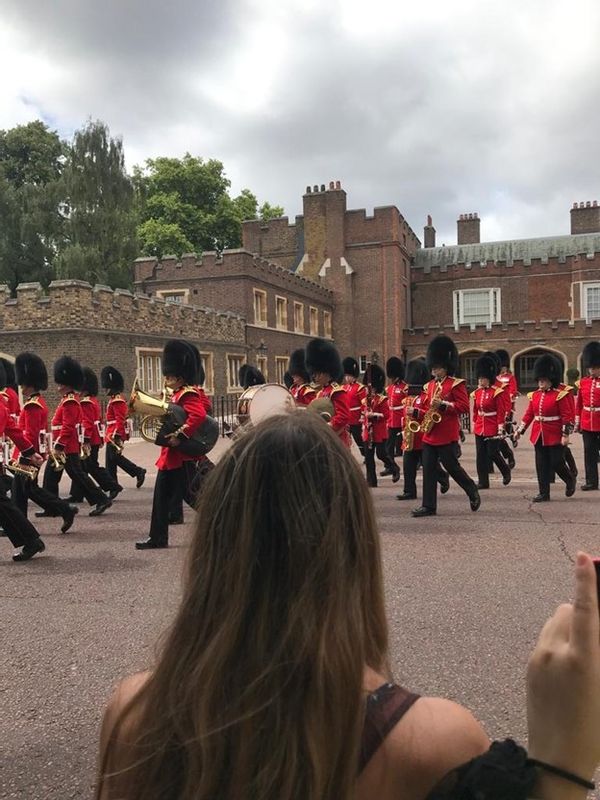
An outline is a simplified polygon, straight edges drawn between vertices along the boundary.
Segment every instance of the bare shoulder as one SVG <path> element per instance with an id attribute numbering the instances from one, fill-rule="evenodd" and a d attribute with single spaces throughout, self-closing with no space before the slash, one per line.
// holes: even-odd
<path id="1" fill-rule="evenodd" d="M 467 709 L 452 701 L 443 698 L 423 697 L 414 704 L 401 723 L 394 730 L 390 739 L 390 744 L 403 766 L 404 777 L 416 797 L 425 797 L 443 776 L 456 767 L 487 751 L 491 743 L 481 725 Z"/>
<path id="2" fill-rule="evenodd" d="M 137 694 L 146 683 L 151 674 L 147 671 L 134 674 L 123 679 L 115 688 L 109 700 L 103 716 L 101 736 L 101 743 L 103 747 L 106 744 L 114 728 L 114 726 L 121 712 L 126 706 Z"/>

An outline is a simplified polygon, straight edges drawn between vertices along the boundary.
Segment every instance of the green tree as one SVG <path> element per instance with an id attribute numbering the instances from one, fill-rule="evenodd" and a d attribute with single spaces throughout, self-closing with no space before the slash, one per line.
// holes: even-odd
<path id="1" fill-rule="evenodd" d="M 91 122 L 75 133 L 73 142 L 68 151 L 62 178 L 66 197 L 64 230 L 65 244 L 56 260 L 57 275 L 62 278 L 71 277 L 116 287 L 128 287 L 131 283 L 130 264 L 138 254 L 137 219 L 134 203 L 134 189 L 132 180 L 125 171 L 122 141 L 111 137 L 108 127 L 101 121 Z"/>
<path id="2" fill-rule="evenodd" d="M 187 154 L 182 159 L 160 158 L 148 160 L 144 169 L 135 168 L 133 179 L 141 222 L 138 231 L 142 251 L 148 255 L 160 256 L 172 252 L 177 255 L 184 251 L 220 250 L 241 246 L 241 223 L 246 219 L 256 219 L 258 204 L 255 195 L 246 188 L 236 197 L 229 196 L 230 182 L 225 174 L 223 164 L 216 159 L 205 160 Z M 283 210 L 265 203 L 265 206 L 276 211 Z"/>
<path id="3" fill-rule="evenodd" d="M 0 232 L 0 281 L 8 283 L 13 292 L 20 282 L 39 280 L 46 286 L 53 277 L 53 262 L 61 245 L 63 220 L 60 211 L 62 202 L 60 177 L 64 162 L 65 145 L 58 136 L 39 120 L 0 133 L 0 191 L 2 210 Z"/>
<path id="4" fill-rule="evenodd" d="M 278 205 L 272 206 L 269 202 L 265 201 L 260 208 L 258 212 L 258 217 L 264 221 L 268 221 L 272 219 L 281 217 L 284 215 L 284 211 L 283 207 Z"/>

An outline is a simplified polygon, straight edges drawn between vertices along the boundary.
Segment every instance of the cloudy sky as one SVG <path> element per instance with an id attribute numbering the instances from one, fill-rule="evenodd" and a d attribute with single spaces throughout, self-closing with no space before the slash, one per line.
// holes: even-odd
<path id="1" fill-rule="evenodd" d="M 420 237 L 427 212 L 432 214 L 440 243 L 455 243 L 457 214 L 476 211 L 482 216 L 482 238 L 488 240 L 569 233 L 569 209 L 573 201 L 600 199 L 600 4 L 595 0 L 506 0 L 428 0 L 151 0 L 0 0 L 0 129 L 41 117 L 67 138 L 89 117 L 101 119 L 123 138 L 129 167 L 151 156 L 191 154 L 222 159 L 235 191 L 247 185 L 262 199 L 282 204 L 291 217 L 301 212 L 301 197 L 306 185 L 341 179 L 351 208 L 396 204 Z"/>

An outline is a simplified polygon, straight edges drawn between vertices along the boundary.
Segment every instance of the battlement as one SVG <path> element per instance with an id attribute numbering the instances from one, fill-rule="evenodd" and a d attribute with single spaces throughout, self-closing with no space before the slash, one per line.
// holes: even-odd
<path id="1" fill-rule="evenodd" d="M 59 280 L 51 282 L 46 294 L 39 283 L 24 283 L 17 286 L 17 298 L 11 298 L 8 286 L 0 284 L 0 331 L 78 329 L 130 332 L 134 331 L 173 336 L 188 334 L 193 338 L 213 340 L 217 338 L 244 341 L 245 320 L 239 315 L 190 305 L 174 304 L 155 297 L 100 285 L 93 286 L 87 282 L 76 280 Z"/>
<path id="2" fill-rule="evenodd" d="M 174 256 L 165 256 L 160 262 L 155 258 L 137 259 L 134 266 L 135 283 L 139 284 L 145 281 L 158 281 L 165 282 L 228 276 L 247 277 L 266 281 L 274 277 L 283 282 L 293 291 L 319 297 L 323 302 L 332 303 L 332 292 L 316 282 L 301 276 L 267 259 L 243 249 L 235 249 L 218 253 L 214 251 L 205 252 L 199 257 L 193 254 L 186 254 L 179 260 Z"/>
<path id="3" fill-rule="evenodd" d="M 477 342 L 488 339 L 493 340 L 531 339 L 535 341 L 543 339 L 559 339 L 564 336 L 570 339 L 581 337 L 587 341 L 591 338 L 600 338 L 600 318 L 589 322 L 584 319 L 569 320 L 565 319 L 546 319 L 538 321 L 534 320 L 514 321 L 488 324 L 464 325 L 457 326 L 451 325 L 434 325 L 405 329 L 404 334 L 408 339 L 412 338 L 424 342 L 440 334 L 449 335 L 456 343 L 468 341 Z"/>
<path id="4" fill-rule="evenodd" d="M 421 247 L 420 241 L 396 206 L 374 207 L 372 215 L 368 215 L 365 209 L 350 209 L 345 212 L 345 233 L 346 245 L 350 246 L 358 244 L 397 240 L 412 250 Z M 407 237 L 407 241 L 402 240 L 403 235 Z"/>

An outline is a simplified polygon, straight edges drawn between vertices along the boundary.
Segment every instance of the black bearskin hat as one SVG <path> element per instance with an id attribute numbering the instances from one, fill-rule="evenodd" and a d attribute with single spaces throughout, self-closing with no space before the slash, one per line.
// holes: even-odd
<path id="1" fill-rule="evenodd" d="M 83 372 L 84 378 L 82 387 L 82 391 L 88 395 L 94 397 L 98 396 L 98 380 L 94 371 L 88 367 L 84 367 Z"/>
<path id="2" fill-rule="evenodd" d="M 503 349 L 499 349 L 494 352 L 500 361 L 500 367 L 510 367 L 510 356 L 507 350 Z"/>
<path id="3" fill-rule="evenodd" d="M 430 370 L 434 367 L 441 367 L 445 369 L 448 375 L 454 376 L 458 368 L 458 351 L 452 339 L 445 335 L 437 335 L 429 344 L 426 357 L 427 368 Z"/>
<path id="4" fill-rule="evenodd" d="M 477 359 L 475 367 L 475 376 L 477 379 L 482 378 L 487 378 L 490 384 L 490 386 L 494 384 L 498 374 L 498 362 L 496 358 L 492 358 L 489 354 L 485 354 Z"/>
<path id="5" fill-rule="evenodd" d="M 351 357 L 345 357 L 342 362 L 343 371 L 344 375 L 349 375 L 358 378 L 360 372 L 358 363 L 355 358 Z"/>
<path id="6" fill-rule="evenodd" d="M 596 367 L 600 366 L 600 341 L 590 341 L 584 348 L 582 354 L 582 368 L 587 369 L 591 367 Z"/>
<path id="7" fill-rule="evenodd" d="M 375 364 L 372 364 L 367 367 L 363 377 L 363 383 L 366 384 L 370 383 L 373 389 L 377 393 L 383 393 L 385 386 L 385 374 L 382 368 Z"/>
<path id="8" fill-rule="evenodd" d="M 343 371 L 339 353 L 333 344 L 321 338 L 315 338 L 307 344 L 305 357 L 306 367 L 310 375 L 320 372 L 328 374 L 333 381 L 340 381 L 343 375 Z"/>
<path id="9" fill-rule="evenodd" d="M 111 366 L 104 366 L 101 371 L 101 387 L 110 391 L 111 392 L 118 393 L 124 390 L 124 380 L 122 374 L 115 368 Z"/>
<path id="10" fill-rule="evenodd" d="M 19 388 L 17 386 L 15 375 L 15 370 L 12 362 L 4 358 L 0 358 L 4 366 L 6 375 L 6 386 L 15 389 Z"/>
<path id="11" fill-rule="evenodd" d="M 48 379 L 47 370 L 44 361 L 36 354 L 29 352 L 23 352 L 16 357 L 15 364 L 15 372 L 18 385 L 32 387 L 38 391 L 43 391 L 47 389 L 48 385 Z"/>
<path id="12" fill-rule="evenodd" d="M 283 382 L 287 389 L 290 390 L 293 385 L 293 378 L 292 374 L 288 371 L 287 370 L 284 374 L 283 378 Z"/>
<path id="13" fill-rule="evenodd" d="M 539 357 L 534 364 L 534 379 L 537 380 L 547 378 L 555 389 L 562 381 L 563 369 L 561 362 L 554 355 L 546 354 Z"/>
<path id="14" fill-rule="evenodd" d="M 496 366 L 496 374 L 499 374 L 502 365 L 499 355 L 494 351 L 489 350 L 482 353 L 481 357 L 485 357 L 492 360 Z"/>
<path id="15" fill-rule="evenodd" d="M 54 363 L 54 382 L 73 389 L 78 392 L 82 387 L 84 378 L 83 371 L 79 363 L 74 359 L 68 356 L 63 356 Z"/>
<path id="16" fill-rule="evenodd" d="M 239 374 L 239 383 L 244 390 L 256 385 L 261 385 L 266 383 L 265 377 L 259 369 L 249 364 L 244 364 L 240 367 Z"/>
<path id="17" fill-rule="evenodd" d="M 394 355 L 387 360 L 386 369 L 387 377 L 391 379 L 398 379 L 403 380 L 405 376 L 405 369 L 403 361 Z"/>
<path id="18" fill-rule="evenodd" d="M 408 361 L 405 378 L 410 387 L 418 387 L 418 392 L 419 394 L 423 386 L 429 379 L 430 375 L 426 365 L 422 357 Z"/>
<path id="19" fill-rule="evenodd" d="M 291 353 L 288 367 L 288 371 L 291 376 L 297 375 L 301 377 L 304 382 L 309 383 L 310 379 L 305 362 L 305 350 L 301 348 L 296 350 Z"/>
<path id="20" fill-rule="evenodd" d="M 202 357 L 197 347 L 192 343 L 187 342 L 192 349 L 196 358 L 197 365 L 196 376 L 196 380 L 194 381 L 194 385 L 203 386 L 206 379 L 205 371 L 202 362 Z"/>
<path id="21" fill-rule="evenodd" d="M 192 345 L 184 340 L 174 339 L 168 341 L 163 348 L 162 359 L 162 372 L 163 376 L 173 376 L 182 379 L 185 384 L 192 385 L 196 384 L 198 367 L 197 358 Z"/>

